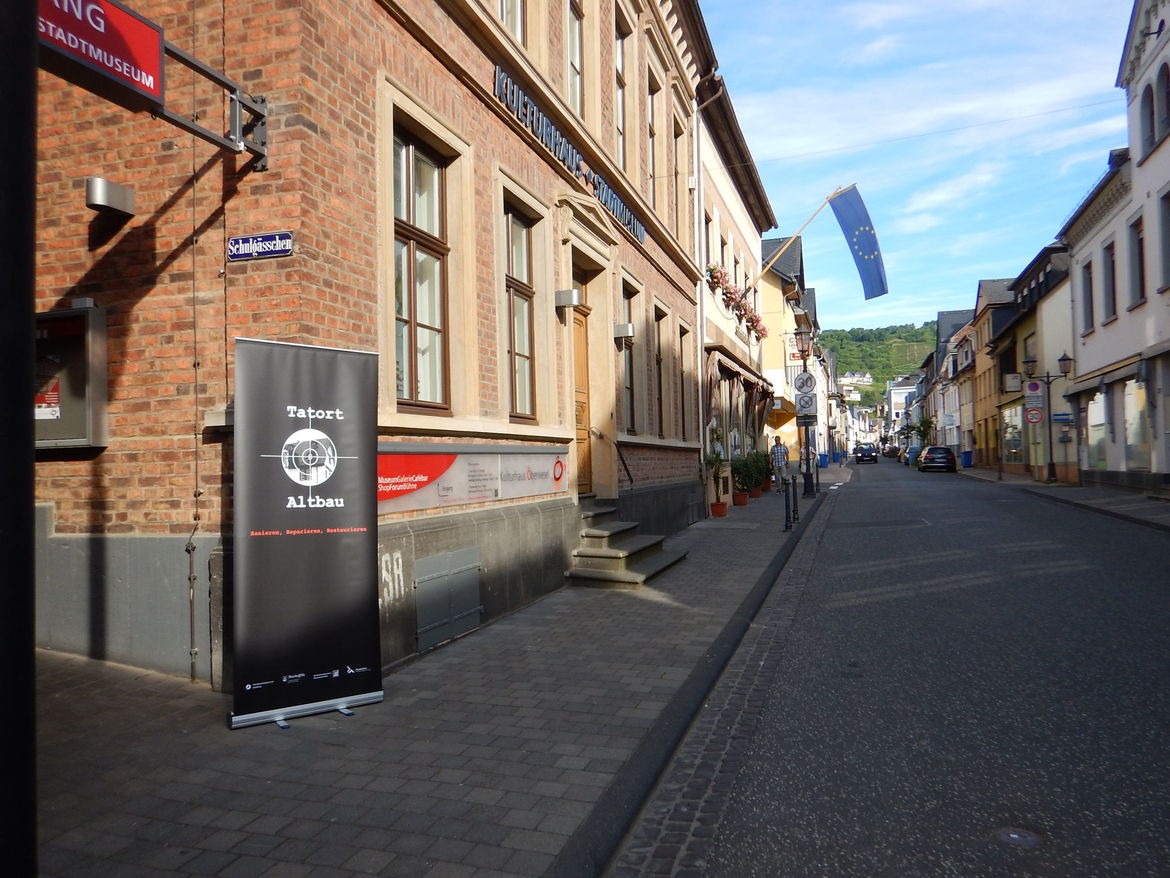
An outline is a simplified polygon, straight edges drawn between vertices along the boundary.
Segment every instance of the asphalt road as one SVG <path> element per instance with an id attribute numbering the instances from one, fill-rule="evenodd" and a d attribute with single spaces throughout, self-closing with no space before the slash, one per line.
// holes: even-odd
<path id="1" fill-rule="evenodd" d="M 942 473 L 921 473 L 886 459 L 854 469 L 853 479 L 833 498 L 779 662 L 764 684 L 763 705 L 707 854 L 694 872 L 712 878 L 845 876 L 1058 876 L 1062 878 L 1170 876 L 1170 535 L 1050 502 L 1015 489 Z"/>

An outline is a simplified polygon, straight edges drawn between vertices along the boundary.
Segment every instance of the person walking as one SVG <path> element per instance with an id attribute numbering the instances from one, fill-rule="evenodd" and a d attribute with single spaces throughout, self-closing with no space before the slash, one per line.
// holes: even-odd
<path id="1" fill-rule="evenodd" d="M 774 438 L 774 443 L 770 451 L 774 476 L 778 485 L 776 493 L 781 493 L 788 473 L 789 452 L 780 435 L 776 434 Z"/>

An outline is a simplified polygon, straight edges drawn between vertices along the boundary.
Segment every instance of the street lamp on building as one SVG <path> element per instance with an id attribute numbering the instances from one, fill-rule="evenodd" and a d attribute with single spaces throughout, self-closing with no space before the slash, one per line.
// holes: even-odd
<path id="1" fill-rule="evenodd" d="M 803 482 L 803 497 L 815 496 L 812 468 L 813 464 L 810 427 L 806 421 L 804 428 L 801 455 Z M 811 352 L 812 332 L 811 328 L 805 327 L 799 327 L 794 332 L 797 350 L 802 360 L 802 370 L 807 373 L 807 361 Z"/>
<path id="2" fill-rule="evenodd" d="M 1052 483 L 1057 481 L 1054 459 L 1051 402 L 1051 384 L 1059 378 L 1065 378 L 1070 374 L 1074 360 L 1065 353 L 1058 360 L 1059 374 L 1050 374 L 1036 375 L 1037 361 L 1034 357 L 1027 357 L 1021 362 L 1025 374 L 1028 378 L 1042 381 L 1045 385 L 1045 416 L 1047 423 L 1047 471 L 1046 482 Z"/>

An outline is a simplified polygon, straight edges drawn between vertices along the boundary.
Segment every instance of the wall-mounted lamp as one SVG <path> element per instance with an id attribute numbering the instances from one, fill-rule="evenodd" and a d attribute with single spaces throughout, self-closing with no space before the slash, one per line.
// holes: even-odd
<path id="1" fill-rule="evenodd" d="M 631 323 L 614 324 L 613 337 L 617 339 L 634 338 L 635 334 L 635 325 Z"/>
<path id="2" fill-rule="evenodd" d="M 112 211 L 129 216 L 136 215 L 134 190 L 99 177 L 86 177 L 86 206 L 94 210 L 103 211 Z"/>
<path id="3" fill-rule="evenodd" d="M 794 332 L 796 346 L 799 354 L 803 360 L 807 360 L 811 352 L 812 330 L 806 327 L 799 327 Z"/>
<path id="4" fill-rule="evenodd" d="M 575 286 L 570 289 L 564 290 L 557 290 L 552 296 L 557 308 L 575 308 L 585 301 L 585 297 Z"/>

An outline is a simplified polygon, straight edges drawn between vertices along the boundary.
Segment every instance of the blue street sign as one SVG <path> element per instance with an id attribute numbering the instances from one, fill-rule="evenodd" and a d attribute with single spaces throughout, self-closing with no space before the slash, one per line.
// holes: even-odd
<path id="1" fill-rule="evenodd" d="M 227 254 L 229 261 L 239 261 L 253 259 L 278 257 L 291 255 L 293 251 L 293 233 L 288 231 L 233 237 L 228 239 Z"/>

